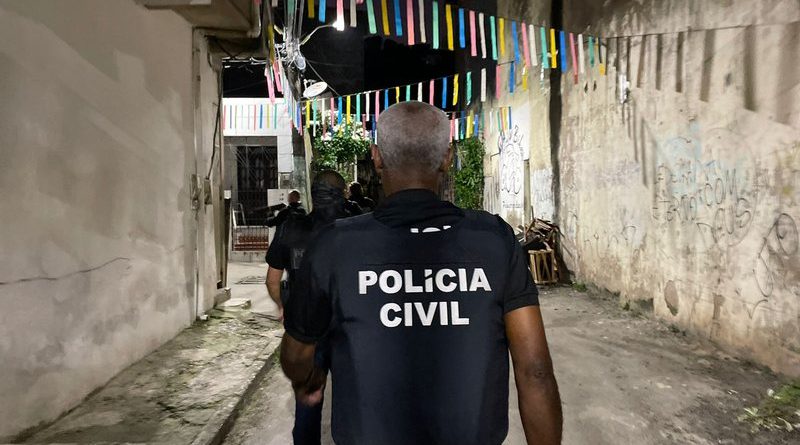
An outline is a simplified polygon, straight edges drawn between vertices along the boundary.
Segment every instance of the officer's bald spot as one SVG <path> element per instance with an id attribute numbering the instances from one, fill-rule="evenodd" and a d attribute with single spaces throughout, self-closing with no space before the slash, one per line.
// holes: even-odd
<path id="1" fill-rule="evenodd" d="M 380 114 L 378 125 L 378 135 L 377 146 L 386 169 L 412 168 L 428 172 L 435 172 L 440 167 L 449 151 L 450 129 L 450 124 L 444 112 L 426 103 L 414 101 L 408 101 L 393 105 Z"/>

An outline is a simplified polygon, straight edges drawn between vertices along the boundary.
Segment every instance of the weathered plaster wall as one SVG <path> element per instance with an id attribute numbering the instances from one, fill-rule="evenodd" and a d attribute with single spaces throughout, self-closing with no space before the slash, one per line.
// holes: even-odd
<path id="1" fill-rule="evenodd" d="M 54 418 L 125 367 L 166 341 L 195 319 L 195 282 L 200 283 L 200 307 L 208 307 L 216 281 L 212 207 L 203 208 L 197 218 L 190 205 L 190 175 L 207 169 L 217 88 L 202 48 L 198 53 L 203 89 L 194 94 L 192 87 L 192 29 L 174 13 L 148 11 L 129 0 L 84 0 L 65 2 L 29 2 L 4 0 L 0 2 L 0 212 L 0 416 L 0 441 L 40 422 Z M 197 117 L 208 124 L 195 126 L 194 100 L 204 101 Z M 195 128 L 203 133 L 195 152 Z M 195 262 L 201 267 L 196 281 Z"/>
<path id="2" fill-rule="evenodd" d="M 711 339 L 733 351 L 790 374 L 800 375 L 800 118 L 800 4 L 795 0 L 658 1 L 652 0 L 565 0 L 565 29 L 578 33 L 590 29 L 605 36 L 632 36 L 609 40 L 609 74 L 603 78 L 596 70 L 574 86 L 570 74 L 561 79 L 564 92 L 560 158 L 560 224 L 565 236 L 565 259 L 578 278 L 619 293 L 622 300 L 652 308 L 656 316 Z M 619 75 L 625 75 L 631 86 L 627 102 L 620 104 Z"/>
<path id="3" fill-rule="evenodd" d="M 511 94 L 508 85 L 509 64 L 504 64 L 501 69 L 501 94 L 499 100 L 495 94 L 495 85 L 488 83 L 489 106 L 484 107 L 485 112 L 492 108 L 512 107 L 511 128 L 503 132 L 498 131 L 494 116 L 485 115 L 487 126 L 484 135 L 486 147 L 484 205 L 485 210 L 499 214 L 514 227 L 528 223 L 532 214 L 550 220 L 554 214 L 552 185 L 547 178 L 552 178 L 552 166 L 550 154 L 549 105 L 550 100 L 549 75 L 534 66 L 528 75 L 527 86 L 522 83 L 523 72 L 521 67 L 517 66 L 515 92 Z M 528 23 L 539 23 L 550 20 L 550 2 L 499 1 L 497 12 L 498 16 L 523 18 Z M 514 56 L 512 39 L 506 39 L 505 57 L 500 57 L 500 63 L 511 61 Z M 478 72 L 473 74 L 474 79 L 480 79 Z M 519 201 L 522 205 L 516 206 Z"/>

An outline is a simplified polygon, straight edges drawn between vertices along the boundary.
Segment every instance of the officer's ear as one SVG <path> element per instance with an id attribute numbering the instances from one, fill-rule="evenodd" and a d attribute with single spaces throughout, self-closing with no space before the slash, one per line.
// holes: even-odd
<path id="1" fill-rule="evenodd" d="M 384 167 L 383 161 L 379 150 L 376 144 L 371 144 L 371 153 L 373 161 L 376 170 L 380 175 Z"/>
<path id="2" fill-rule="evenodd" d="M 454 154 L 453 147 L 452 145 L 448 147 L 447 152 L 443 161 L 438 170 L 442 173 L 447 173 L 451 167 L 453 162 L 453 156 Z"/>

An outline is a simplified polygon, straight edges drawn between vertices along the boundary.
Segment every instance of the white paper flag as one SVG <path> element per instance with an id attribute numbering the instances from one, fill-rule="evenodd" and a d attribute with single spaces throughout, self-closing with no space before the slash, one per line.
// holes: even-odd
<path id="1" fill-rule="evenodd" d="M 357 17 L 356 0 L 350 0 L 350 26 L 355 28 L 356 26 L 357 28 Z"/>
<path id="2" fill-rule="evenodd" d="M 422 102 L 423 100 L 423 98 L 422 94 L 423 89 L 421 81 L 418 85 L 417 94 L 417 101 Z"/>
<path id="3" fill-rule="evenodd" d="M 420 43 L 426 43 L 425 10 L 424 0 L 418 0 L 419 19 L 419 23 Z"/>
<path id="4" fill-rule="evenodd" d="M 579 33 L 578 38 L 578 48 L 579 68 L 579 72 L 583 75 L 585 72 L 585 65 L 584 58 L 585 60 L 584 48 L 583 35 Z"/>
<path id="5" fill-rule="evenodd" d="M 538 66 L 539 61 L 539 57 L 537 56 L 536 45 L 536 41 L 535 30 L 534 25 L 530 24 L 532 25 L 528 25 L 528 36 L 530 43 L 530 47 L 532 62 L 532 66 Z"/>
<path id="6" fill-rule="evenodd" d="M 487 58 L 486 46 L 485 25 L 484 27 L 485 22 L 485 18 L 484 13 L 480 12 L 479 15 L 479 26 L 480 32 L 481 50 L 482 58 L 485 59 Z"/>
<path id="7" fill-rule="evenodd" d="M 365 93 L 366 101 L 366 121 L 370 121 L 370 115 L 371 117 L 370 108 L 370 99 L 371 95 L 372 94 L 368 93 L 366 95 Z"/>
<path id="8" fill-rule="evenodd" d="M 482 68 L 481 71 L 481 102 L 486 102 L 487 90 L 486 69 L 487 68 Z"/>

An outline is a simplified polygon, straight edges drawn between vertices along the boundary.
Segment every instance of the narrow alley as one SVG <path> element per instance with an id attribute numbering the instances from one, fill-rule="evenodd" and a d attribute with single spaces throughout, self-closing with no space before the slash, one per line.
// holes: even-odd
<path id="1" fill-rule="evenodd" d="M 0 444 L 318 445 L 320 425 L 323 444 L 355 445 L 800 445 L 800 0 L 0 0 Z M 318 409 L 294 402 L 325 400 L 321 423 Z"/>
<path id="2" fill-rule="evenodd" d="M 785 431 L 751 433 L 751 424 L 737 421 L 747 407 L 757 406 L 768 390 L 780 386 L 781 380 L 768 370 L 740 360 L 697 338 L 619 307 L 609 296 L 593 291 L 583 292 L 567 287 L 543 288 L 542 305 L 564 409 L 564 443 L 601 445 L 676 444 L 714 445 L 719 444 L 777 445 L 798 443 L 796 436 Z M 290 383 L 275 367 L 259 385 L 225 440 L 229 445 L 278 445 L 290 443 L 294 412 L 294 399 Z M 516 393 L 512 377 L 507 445 L 523 444 L 524 438 L 516 404 Z M 330 445 L 330 407 L 327 403 L 323 416 L 323 444 Z M 330 387 L 325 400 L 330 401 Z"/>

